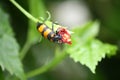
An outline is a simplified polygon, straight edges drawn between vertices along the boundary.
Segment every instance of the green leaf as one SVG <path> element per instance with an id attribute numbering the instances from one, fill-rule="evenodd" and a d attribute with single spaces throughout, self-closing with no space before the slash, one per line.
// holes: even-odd
<path id="1" fill-rule="evenodd" d="M 74 59 L 75 62 L 79 62 L 84 65 L 85 65 L 90 68 L 90 70 L 94 73 L 95 73 L 95 69 L 97 64 L 98 64 L 99 61 L 101 61 L 101 59 L 105 57 L 106 53 L 108 55 L 114 55 L 116 50 L 117 50 L 117 47 L 109 44 L 104 44 L 98 40 L 93 40 L 95 39 L 92 40 L 81 46 L 77 45 L 77 43 L 74 47 L 73 45 L 71 49 L 70 47 L 67 52 L 69 53 L 71 58 Z"/>
<path id="2" fill-rule="evenodd" d="M 19 47 L 17 43 L 14 38 L 8 35 L 4 34 L 0 39 L 0 64 L 2 68 L 3 71 L 5 68 L 12 74 L 16 74 L 16 76 L 19 76 L 17 77 L 22 78 L 24 75 L 21 63 L 19 59 L 18 54 Z"/>
<path id="3" fill-rule="evenodd" d="M 5 17 L 1 19 L 0 24 L 0 31 L 3 31 L 1 32 L 0 33 L 0 65 L 3 71 L 4 69 L 8 70 L 11 74 L 14 74 L 21 79 L 24 80 L 25 77 L 24 72 L 22 68 L 22 66 L 21 62 L 19 58 L 19 53 L 18 55 L 19 51 L 19 46 L 15 39 L 13 35 L 13 32 L 11 28 L 10 29 L 10 25 L 8 19 L 8 15 L 1 10 L 1 7 L 0 10 L 0 17 Z"/>
<path id="4" fill-rule="evenodd" d="M 8 15 L 4 13 L 1 9 L 0 7 L 0 19 L 1 17 L 0 24 L 0 36 L 1 36 L 6 33 L 7 34 L 11 36 L 15 35 L 14 34 L 12 31 L 12 30 L 9 26 Z M 4 18 L 3 19 L 3 17 L 4 17 Z"/>
<path id="5" fill-rule="evenodd" d="M 116 54 L 115 53 L 117 49 L 117 47 L 113 45 L 107 44 L 105 44 L 100 41 L 96 39 L 95 38 L 96 34 L 97 35 L 99 27 L 99 22 L 97 21 L 98 22 L 94 21 L 96 22 L 91 22 L 81 28 L 78 28 L 74 30 L 74 33 L 72 37 L 73 45 L 65 47 L 68 49 L 66 49 L 68 54 L 70 54 L 70 57 L 76 62 L 80 62 L 81 64 L 86 65 L 94 74 L 95 72 L 95 70 L 96 66 L 101 59 L 105 57 L 105 55 L 111 56 Z"/>
<path id="6" fill-rule="evenodd" d="M 45 17 L 45 8 L 43 4 L 43 1 L 41 0 L 29 0 L 29 7 L 30 11 L 29 11 L 33 16 L 37 18 L 44 17 Z M 28 41 L 29 39 L 30 43 L 34 43 L 38 42 L 41 38 L 41 36 L 39 32 L 37 30 L 37 24 L 31 21 L 29 21 L 29 25 L 28 36 Z"/>

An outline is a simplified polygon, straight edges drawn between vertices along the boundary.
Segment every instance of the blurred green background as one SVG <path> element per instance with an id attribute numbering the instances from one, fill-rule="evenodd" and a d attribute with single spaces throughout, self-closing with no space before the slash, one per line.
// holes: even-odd
<path id="1" fill-rule="evenodd" d="M 29 0 L 16 0 L 23 8 L 29 12 L 31 10 L 38 11 L 39 11 L 39 15 L 39 16 L 34 15 L 37 17 L 47 17 L 46 11 L 50 11 L 52 17 L 51 18 L 53 22 L 57 21 L 59 24 L 63 24 L 64 26 L 68 26 L 69 28 L 73 28 L 73 26 L 77 26 L 82 25 L 86 23 L 91 20 L 95 20 L 98 19 L 101 23 L 100 31 L 98 37 L 96 38 L 98 38 L 104 42 L 107 42 L 112 44 L 116 44 L 119 49 L 120 45 L 120 0 L 39 0 L 39 1 L 38 5 L 34 3 L 34 8 L 30 9 L 29 5 L 31 4 Z M 29 79 L 30 80 L 120 80 L 120 53 L 118 49 L 117 55 L 114 56 L 110 58 L 106 58 L 101 61 L 97 67 L 96 72 L 96 74 L 91 73 L 91 71 L 85 66 L 78 63 L 76 63 L 71 59 L 69 57 L 65 58 L 62 62 L 53 69 L 41 75 L 39 75 Z M 48 41 L 43 39 L 40 44 L 39 42 L 33 45 L 28 52 L 24 60 L 23 59 L 24 67 L 26 72 L 34 69 L 37 68 L 46 63 L 47 64 L 53 57 L 54 53 L 54 49 L 57 45 L 54 44 L 49 42 Z M 3 9 L 4 11 L 8 13 L 10 18 L 10 22 L 15 33 L 15 36 L 17 40 L 20 45 L 21 48 L 24 44 L 26 39 L 29 23 L 29 20 L 14 6 L 8 1 L 10 0 L 0 0 L 0 5 Z M 36 26 L 35 24 L 32 25 Z M 35 1 L 37 0 L 32 0 Z M 38 9 L 39 6 L 39 10 Z"/>

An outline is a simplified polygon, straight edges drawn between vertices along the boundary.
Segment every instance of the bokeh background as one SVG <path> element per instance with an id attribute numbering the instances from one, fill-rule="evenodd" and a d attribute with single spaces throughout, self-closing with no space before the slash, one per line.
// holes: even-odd
<path id="1" fill-rule="evenodd" d="M 38 6 L 41 7 L 40 13 L 41 12 L 40 16 L 44 17 L 48 17 L 45 11 L 49 11 L 51 14 L 51 20 L 54 22 L 58 22 L 58 23 L 68 27 L 70 29 L 84 24 L 91 20 L 98 20 L 101 22 L 99 35 L 96 37 L 104 42 L 106 42 L 117 45 L 119 49 L 120 47 L 120 0 L 39 0 L 41 5 Z M 65 58 L 62 62 L 53 69 L 41 75 L 39 75 L 29 79 L 30 80 L 120 80 L 120 52 L 118 49 L 117 55 L 114 56 L 110 58 L 106 58 L 101 61 L 98 65 L 96 69 L 96 74 L 93 74 L 86 66 L 79 64 L 81 63 L 76 63 L 71 59 L 69 57 Z M 50 43 L 46 40 L 44 40 L 40 43 L 38 43 L 32 46 L 28 52 L 27 55 L 23 61 L 25 70 L 26 72 L 34 69 L 37 68 L 46 63 L 47 64 L 54 56 L 54 49 L 56 45 L 52 43 Z M 29 20 L 14 6 L 7 0 L 0 0 L 0 5 L 9 15 L 11 24 L 13 29 L 15 33 L 15 36 L 17 40 L 21 47 L 23 46 L 25 42 L 28 29 L 28 24 Z M 29 12 L 30 8 L 29 7 L 29 0 L 16 0 L 23 8 Z M 34 8 L 35 10 L 37 5 L 35 5 Z"/>

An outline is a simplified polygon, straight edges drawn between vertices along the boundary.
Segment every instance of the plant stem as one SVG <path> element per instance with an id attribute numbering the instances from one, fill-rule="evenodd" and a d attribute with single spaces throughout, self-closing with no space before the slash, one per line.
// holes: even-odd
<path id="1" fill-rule="evenodd" d="M 31 20 L 36 23 L 40 21 L 34 17 L 20 6 L 15 0 L 10 0 L 10 2 L 14 4 L 25 16 Z M 22 60 L 26 54 L 29 49 L 31 45 L 31 43 L 32 42 L 28 41 L 28 37 L 27 40 L 24 45 L 20 53 L 20 59 Z"/>
<path id="2" fill-rule="evenodd" d="M 51 69 L 55 66 L 62 60 L 66 57 L 67 54 L 65 52 L 61 54 L 60 55 L 55 57 L 50 63 L 39 68 L 27 73 L 27 75 L 26 73 L 27 78 L 31 78 L 32 77 L 43 73 Z"/>
<path id="3" fill-rule="evenodd" d="M 30 73 L 25 74 L 27 75 L 27 79 L 28 78 L 35 76 L 39 74 L 41 74 L 47 71 L 55 66 L 62 60 L 64 59 L 62 58 L 65 58 L 67 54 L 65 53 L 67 52 L 64 52 L 58 56 L 55 57 L 50 63 L 39 68 L 29 72 Z M 14 0 L 10 0 L 10 2 L 14 4 L 21 12 L 31 20 L 36 23 L 41 21 L 38 20 L 40 19 L 37 19 L 30 14 L 25 10 Z M 27 40 L 25 44 L 20 53 L 20 59 L 22 60 L 26 54 L 32 44 L 27 37 Z M 47 22 L 52 23 L 50 21 Z M 49 18 L 48 17 L 48 19 L 49 19 Z M 50 25 L 51 25 L 51 24 L 50 23 Z"/>
<path id="4" fill-rule="evenodd" d="M 37 19 L 30 14 L 25 10 L 14 0 L 10 0 L 10 2 L 14 4 L 21 12 L 31 20 L 36 23 L 39 22 L 39 19 Z"/>
<path id="5" fill-rule="evenodd" d="M 20 52 L 20 58 L 22 61 L 25 56 L 27 52 L 28 51 L 32 44 L 27 40 L 24 45 L 21 51 Z"/>

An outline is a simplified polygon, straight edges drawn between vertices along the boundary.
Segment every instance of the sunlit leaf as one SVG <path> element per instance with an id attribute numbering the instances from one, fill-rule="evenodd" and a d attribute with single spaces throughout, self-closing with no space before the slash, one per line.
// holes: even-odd
<path id="1" fill-rule="evenodd" d="M 24 78 L 24 73 L 22 67 L 22 65 L 19 58 L 19 53 L 18 55 L 19 51 L 19 46 L 15 39 L 13 35 L 12 28 L 11 30 L 10 25 L 8 19 L 8 15 L 5 13 L 0 9 L 0 15 L 1 19 L 0 24 L 0 65 L 2 69 L 2 70 L 6 70 L 5 69 L 9 71 L 11 74 L 15 74 L 15 75 L 23 80 L 25 77 Z M 5 18 L 2 18 L 3 17 Z"/>
<path id="2" fill-rule="evenodd" d="M 72 37 L 73 43 L 73 45 L 69 46 L 67 46 L 67 53 L 69 53 L 71 58 L 76 62 L 80 62 L 81 64 L 86 65 L 94 74 L 95 72 L 95 70 L 96 66 L 101 59 L 105 57 L 107 55 L 112 56 L 113 54 L 114 56 L 117 49 L 117 47 L 113 45 L 103 43 L 100 41 L 96 39 L 95 38 L 96 34 L 97 35 L 99 27 L 99 23 L 97 22 L 91 22 L 81 28 L 79 28 L 75 29 L 74 33 Z"/>
<path id="3" fill-rule="evenodd" d="M 109 44 L 104 44 L 98 40 L 90 40 L 92 41 L 88 42 L 85 44 L 81 46 L 78 45 L 72 46 L 74 48 L 69 48 L 68 53 L 69 53 L 71 58 L 73 58 L 75 62 L 80 62 L 80 63 L 85 65 L 90 68 L 90 70 L 94 73 L 95 73 L 95 69 L 97 64 L 98 64 L 99 61 L 101 61 L 101 59 L 105 57 L 106 53 L 108 55 L 114 55 L 117 48 L 116 47 Z"/>

